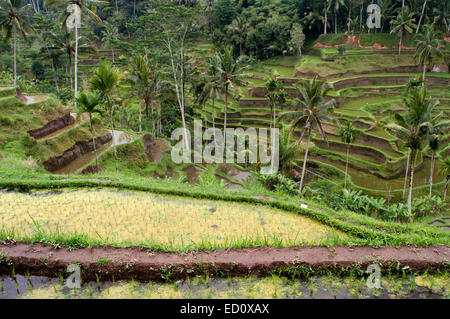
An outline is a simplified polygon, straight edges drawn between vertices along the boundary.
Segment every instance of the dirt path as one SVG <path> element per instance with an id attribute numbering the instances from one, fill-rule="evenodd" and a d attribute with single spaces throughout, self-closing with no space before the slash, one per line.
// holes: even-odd
<path id="1" fill-rule="evenodd" d="M 367 247 L 348 247 L 340 246 L 328 247 L 262 248 L 233 249 L 214 251 L 202 251 L 183 254 L 153 252 L 145 249 L 135 248 L 124 248 L 102 247 L 69 250 L 63 247 L 56 249 L 51 246 L 43 246 L 39 244 L 30 245 L 23 243 L 18 243 L 10 246 L 0 243 L 0 273 L 11 274 L 12 265 L 17 273 L 29 271 L 30 274 L 52 276 L 63 273 L 69 264 L 77 263 L 81 265 L 84 279 L 95 279 L 97 273 L 103 280 L 112 278 L 117 279 L 157 280 L 168 279 L 180 279 L 189 275 L 204 274 L 206 270 L 211 274 L 231 275 L 235 276 L 262 275 L 269 271 L 283 267 L 303 265 L 315 269 L 326 268 L 330 270 L 338 270 L 342 267 L 353 265 L 365 268 L 375 262 L 386 267 L 396 262 L 399 267 L 408 267 L 415 270 L 436 269 L 448 269 L 450 260 L 450 246 L 411 247 L 403 246 L 398 248 L 390 247 L 375 248 Z"/>

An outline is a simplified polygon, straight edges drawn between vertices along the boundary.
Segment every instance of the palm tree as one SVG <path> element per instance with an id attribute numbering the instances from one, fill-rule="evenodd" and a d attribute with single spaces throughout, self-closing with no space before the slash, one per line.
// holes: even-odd
<path id="1" fill-rule="evenodd" d="M 450 158 L 448 157 L 442 160 L 441 159 L 440 170 L 441 171 L 439 171 L 441 175 L 446 176 L 446 181 L 443 188 L 444 196 L 443 201 L 444 199 L 444 203 L 446 199 L 447 190 L 450 183 Z"/>
<path id="2" fill-rule="evenodd" d="M 136 89 L 139 96 L 144 102 L 145 108 L 145 113 L 147 120 L 149 117 L 149 106 L 152 106 L 151 112 L 152 118 L 154 114 L 153 101 L 152 96 L 158 84 L 159 78 L 159 72 L 157 71 L 155 66 L 151 65 L 148 59 L 147 55 L 138 54 L 135 59 L 132 71 L 129 77 L 129 81 L 133 84 Z M 155 123 L 153 120 L 153 130 L 155 130 Z"/>
<path id="3" fill-rule="evenodd" d="M 422 86 L 426 85 L 425 84 L 425 77 L 427 69 L 427 63 L 432 69 L 434 62 L 435 58 L 443 60 L 443 55 L 440 49 L 441 42 L 438 38 L 433 26 L 429 25 L 424 25 L 424 34 L 417 34 L 416 46 L 416 50 L 414 58 L 416 62 L 423 65 L 423 79 Z"/>
<path id="4" fill-rule="evenodd" d="M 101 98 L 105 103 L 110 115 L 110 124 L 112 133 L 113 141 L 114 154 L 116 167 L 116 173 L 118 170 L 118 160 L 117 156 L 116 143 L 114 135 L 114 120 L 113 122 L 114 105 L 113 94 L 115 89 L 116 89 L 120 78 L 120 74 L 118 69 L 113 67 L 109 64 L 104 64 L 97 68 L 94 72 L 94 76 L 90 80 L 90 88 L 95 91 L 99 92 Z"/>
<path id="5" fill-rule="evenodd" d="M 346 163 L 345 178 L 344 187 L 346 190 L 346 185 L 348 173 L 348 164 L 350 145 L 351 144 L 355 141 L 359 132 L 353 124 L 349 121 L 345 121 L 343 125 L 339 128 L 339 135 L 340 135 L 343 142 L 347 145 Z"/>
<path id="6" fill-rule="evenodd" d="M 96 162 L 96 167 L 99 168 L 98 161 L 98 157 L 96 148 L 96 144 L 94 132 L 92 122 L 92 115 L 95 113 L 102 115 L 102 113 L 99 107 L 101 103 L 101 99 L 99 95 L 91 92 L 85 93 L 83 91 L 77 99 L 78 105 L 79 114 L 86 113 L 90 114 L 89 115 L 90 129 L 92 137 L 93 143 Z"/>
<path id="7" fill-rule="evenodd" d="M 399 55 L 401 55 L 401 49 L 403 41 L 403 37 L 407 34 L 413 33 L 413 29 L 417 26 L 414 23 L 415 19 L 413 17 L 414 14 L 409 12 L 407 8 L 403 8 L 398 14 L 396 18 L 390 22 L 393 26 L 391 33 L 396 33 L 399 38 Z"/>
<path id="8" fill-rule="evenodd" d="M 228 100 L 230 89 L 234 89 L 236 85 L 237 86 L 243 86 L 247 83 L 244 80 L 246 74 L 243 72 L 247 69 L 247 65 L 244 62 L 243 55 L 236 59 L 233 56 L 233 51 L 231 47 L 227 47 L 229 48 L 225 48 L 223 54 L 216 54 L 217 62 L 217 69 L 220 83 L 224 89 L 225 93 L 224 125 L 224 135 L 227 127 L 227 118 Z M 223 148 L 225 145 L 225 138 L 224 143 Z"/>
<path id="9" fill-rule="evenodd" d="M 215 101 L 222 97 L 223 92 L 223 88 L 221 84 L 219 75 L 218 66 L 218 53 L 208 59 L 208 63 L 207 68 L 205 74 L 205 82 L 201 92 L 198 97 L 197 101 L 200 105 L 204 105 L 210 98 L 212 102 L 212 119 L 214 139 L 216 142 L 215 121 Z"/>
<path id="10" fill-rule="evenodd" d="M 6 41 L 10 41 L 11 37 L 13 37 L 13 52 L 14 60 L 13 64 L 14 82 L 14 86 L 18 85 L 17 84 L 17 37 L 18 33 L 22 38 L 26 39 L 28 33 L 34 32 L 34 30 L 31 26 L 27 21 L 26 11 L 30 4 L 24 5 L 22 0 L 0 0 L 0 27 L 4 30 L 5 34 Z"/>
<path id="11" fill-rule="evenodd" d="M 334 87 L 323 80 L 318 80 L 315 78 L 310 80 L 302 80 L 296 85 L 297 97 L 293 99 L 292 104 L 296 109 L 296 110 L 283 113 L 279 118 L 279 120 L 291 120 L 291 133 L 297 128 L 301 128 L 301 134 L 297 143 L 300 143 L 304 136 L 307 135 L 307 141 L 303 163 L 303 166 L 300 185 L 300 195 L 303 188 L 306 165 L 311 138 L 311 133 L 312 129 L 317 130 L 322 136 L 325 142 L 328 144 L 328 140 L 322 125 L 323 121 L 333 122 L 335 121 L 328 116 L 331 113 L 335 105 L 335 100 L 325 101 L 325 98 Z"/>
<path id="12" fill-rule="evenodd" d="M 328 3 L 329 1 L 328 9 L 331 9 L 332 7 L 334 14 L 334 20 L 335 34 L 337 34 L 338 19 L 337 18 L 338 11 L 340 10 L 341 6 L 343 6 L 345 5 L 344 0 L 329 0 Z"/>
<path id="13" fill-rule="evenodd" d="M 430 199 L 432 196 L 432 189 L 433 181 L 434 165 L 436 152 L 438 151 L 440 145 L 439 138 L 438 136 L 434 136 L 430 139 L 429 144 L 430 150 L 432 151 L 432 155 L 430 169 L 430 189 L 429 193 Z"/>
<path id="14" fill-rule="evenodd" d="M 386 129 L 392 134 L 403 140 L 409 149 L 409 184 L 408 207 L 408 212 L 411 216 L 412 196 L 414 173 L 415 164 L 417 156 L 422 150 L 424 141 L 428 138 L 436 118 L 432 118 L 432 113 L 437 105 L 439 105 L 439 101 L 431 100 L 428 98 L 426 88 L 421 88 L 419 89 L 411 90 L 404 99 L 404 103 L 406 107 L 406 112 L 404 116 L 396 112 L 395 117 L 396 122 L 387 124 Z"/>
<path id="15" fill-rule="evenodd" d="M 251 27 L 249 23 L 246 21 L 245 17 L 241 15 L 236 17 L 229 26 L 229 29 L 234 32 L 237 32 L 239 36 L 239 54 L 242 55 L 243 53 L 243 42 L 244 34 L 245 34 L 249 31 Z"/>
<path id="16" fill-rule="evenodd" d="M 276 105 L 283 105 L 286 101 L 286 93 L 283 88 L 283 83 L 280 81 L 271 77 L 265 84 L 265 95 L 268 100 L 269 106 L 273 115 L 273 127 L 276 128 Z"/>
<path id="17" fill-rule="evenodd" d="M 118 28 L 117 27 L 109 23 L 105 25 L 105 30 L 102 31 L 102 37 L 103 35 L 102 41 L 108 44 L 108 45 L 111 49 L 112 57 L 112 62 L 114 65 L 115 61 L 115 57 L 114 50 L 113 44 L 114 46 L 114 42 L 118 40 L 119 36 Z"/>
<path id="18" fill-rule="evenodd" d="M 421 16 L 420 16 L 418 24 L 416 30 L 416 34 L 418 34 L 420 29 L 421 23 L 423 19 L 426 7 L 428 0 L 424 0 L 424 3 L 422 9 Z"/>
<path id="19" fill-rule="evenodd" d="M 67 58 L 68 64 L 68 71 L 66 67 L 66 73 L 73 74 L 72 63 L 72 59 L 76 52 L 76 44 L 74 39 L 72 39 L 72 34 L 65 29 L 60 33 L 54 34 L 56 33 L 48 32 L 48 44 L 45 49 L 49 55 L 54 55 L 61 56 L 65 54 Z M 97 53 L 96 49 L 89 43 L 88 39 L 82 37 L 78 37 L 78 53 Z M 73 88 L 73 82 L 71 77 L 71 88 Z"/>
<path id="20" fill-rule="evenodd" d="M 288 173 L 291 169 L 291 168 L 295 166 L 295 159 L 299 153 L 299 147 L 297 142 L 293 141 L 291 134 L 290 135 L 291 130 L 289 126 L 285 126 L 281 131 L 279 137 L 279 151 L 278 149 L 280 170 L 284 173 Z"/>
<path id="21" fill-rule="evenodd" d="M 75 89 L 75 100 L 78 96 L 78 47 L 79 39 L 78 30 L 81 26 L 81 16 L 76 16 L 79 14 L 83 14 L 89 17 L 93 21 L 101 25 L 101 20 L 95 13 L 94 6 L 101 4 L 109 4 L 105 1 L 93 0 L 44 0 L 44 8 L 55 7 L 62 10 L 63 21 L 62 24 L 62 28 L 67 29 L 75 28 L 75 63 L 74 68 L 75 72 L 74 77 Z"/>
<path id="22" fill-rule="evenodd" d="M 328 5 L 328 0 L 324 0 L 324 34 L 327 34 L 328 15 L 329 6 Z"/>

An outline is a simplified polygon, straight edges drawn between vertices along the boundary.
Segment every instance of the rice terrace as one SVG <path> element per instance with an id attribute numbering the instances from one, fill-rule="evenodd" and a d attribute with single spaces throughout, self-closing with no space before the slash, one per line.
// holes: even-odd
<path id="1" fill-rule="evenodd" d="M 450 6 L 448 1 L 367 0 L 214 0 L 165 1 L 157 0 L 112 1 L 67 0 L 0 0 L 0 275 L 0 299 L 351 299 L 450 299 L 450 117 Z M 250 132 L 269 132 L 251 136 Z M 228 149 L 234 143 L 242 147 Z"/>

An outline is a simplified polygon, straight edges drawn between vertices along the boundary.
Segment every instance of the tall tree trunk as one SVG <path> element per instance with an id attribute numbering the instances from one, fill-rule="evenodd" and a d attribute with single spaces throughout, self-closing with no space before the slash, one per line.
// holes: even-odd
<path id="1" fill-rule="evenodd" d="M 325 0 L 324 5 L 324 34 L 327 34 L 327 30 L 328 14 L 328 9 L 327 0 Z"/>
<path id="2" fill-rule="evenodd" d="M 115 3 L 116 13 L 117 15 L 119 11 L 118 8 L 118 0 L 115 0 Z"/>
<path id="3" fill-rule="evenodd" d="M 423 19 L 427 3 L 428 0 L 425 0 L 423 5 L 421 15 L 417 26 L 416 33 L 417 34 L 418 34 L 420 29 L 421 23 Z"/>
<path id="4" fill-rule="evenodd" d="M 227 120 L 227 116 L 228 98 L 228 84 L 226 84 L 225 95 L 225 101 L 224 124 L 224 133 L 223 131 L 224 137 L 223 142 L 224 142 L 223 146 L 223 150 L 225 150 L 226 140 L 226 136 Z"/>
<path id="5" fill-rule="evenodd" d="M 90 111 L 89 114 L 90 128 L 93 141 L 94 152 L 95 156 L 96 163 L 96 167 L 99 168 L 98 163 L 98 158 L 96 146 L 96 142 L 94 133 L 92 123 L 92 115 Z"/>
<path id="6" fill-rule="evenodd" d="M 344 188 L 345 190 L 346 188 L 347 181 L 348 171 L 348 165 L 349 153 L 350 145 L 347 145 L 346 163 L 345 177 Z"/>
<path id="7" fill-rule="evenodd" d="M 445 204 L 447 192 L 448 186 L 450 182 L 450 178 L 449 180 L 448 178 L 444 186 L 444 195 L 443 200 Z"/>
<path id="8" fill-rule="evenodd" d="M 115 160 L 115 164 L 116 174 L 118 171 L 118 163 L 117 150 L 116 146 L 115 133 L 113 117 L 113 106 L 110 101 L 109 103 L 110 111 L 110 119 L 111 131 L 113 143 L 114 156 Z"/>
<path id="9" fill-rule="evenodd" d="M 309 128 L 308 131 L 308 138 L 306 147 L 305 152 L 303 164 L 301 179 L 299 189 L 299 195 L 302 196 L 302 192 L 304 183 L 304 175 L 305 177 L 307 159 L 310 145 L 311 137 L 311 128 Z"/>
<path id="10" fill-rule="evenodd" d="M 142 102 L 139 102 L 139 133 L 143 132 L 142 131 Z"/>
<path id="11" fill-rule="evenodd" d="M 426 61 L 424 61 L 423 70 L 423 80 L 422 85 L 424 88 L 425 84 L 425 79 L 427 67 Z"/>
<path id="12" fill-rule="evenodd" d="M 405 6 L 405 0 L 402 0 L 402 8 L 406 7 Z"/>
<path id="13" fill-rule="evenodd" d="M 77 100 L 78 94 L 78 25 L 75 25 L 75 76 L 74 80 L 75 86 L 74 91 L 75 89 L 75 106 L 77 105 L 76 98 Z"/>
<path id="14" fill-rule="evenodd" d="M 348 27 L 348 32 L 350 35 L 350 24 L 352 13 L 352 4 L 350 4 L 349 10 L 349 14 L 347 23 Z"/>
<path id="15" fill-rule="evenodd" d="M 360 11 L 360 33 L 362 33 L 362 18 L 363 10 L 364 0 L 361 4 Z"/>
<path id="16" fill-rule="evenodd" d="M 335 12 L 335 34 L 337 34 L 337 30 L 338 32 L 337 28 L 338 30 L 337 25 L 338 25 L 337 18 L 337 12 Z"/>
<path id="17" fill-rule="evenodd" d="M 17 30 L 15 25 L 13 26 L 14 40 L 13 48 L 14 62 L 14 67 L 13 65 L 14 73 L 14 87 L 16 87 L 17 83 Z"/>
<path id="18" fill-rule="evenodd" d="M 275 133 L 272 134 L 272 131 L 271 134 L 273 137 L 272 142 L 271 159 L 271 173 L 274 173 L 274 169 L 275 155 L 275 151 L 274 147 L 275 143 Z M 273 129 L 275 132 L 276 126 L 276 106 L 274 102 L 273 109 Z"/>
<path id="19" fill-rule="evenodd" d="M 133 15 L 135 19 L 136 17 L 136 0 L 133 0 Z"/>
<path id="20" fill-rule="evenodd" d="M 410 169 L 410 178 L 409 187 L 408 206 L 408 212 L 411 217 L 412 215 L 412 205 L 413 187 L 414 171 L 415 165 L 415 161 L 417 153 L 415 149 L 413 149 L 411 150 Z"/>
<path id="21" fill-rule="evenodd" d="M 399 44 L 399 48 L 398 53 L 400 57 L 401 54 L 402 40 L 403 35 L 401 35 L 400 38 Z"/>
<path id="22" fill-rule="evenodd" d="M 405 196 L 406 188 L 408 177 L 409 170 L 410 156 L 411 149 L 409 147 L 408 149 L 407 162 L 405 176 L 403 189 L 403 193 L 402 198 L 406 197 Z"/>
<path id="23" fill-rule="evenodd" d="M 150 101 L 151 109 L 152 125 L 152 130 L 155 135 L 156 128 L 156 125 L 154 117 L 154 109 L 153 100 Z"/>
<path id="24" fill-rule="evenodd" d="M 215 147 L 217 148 L 217 144 L 215 126 L 215 99 L 213 96 L 212 101 L 212 117 L 213 133 L 215 143 Z"/>
<path id="25" fill-rule="evenodd" d="M 435 153 L 433 150 L 432 156 L 430 168 L 430 183 L 429 196 L 431 199 L 432 195 L 433 179 L 434 167 L 435 157 Z"/>
<path id="26" fill-rule="evenodd" d="M 112 57 L 112 61 L 114 65 L 115 62 L 115 58 L 114 49 L 115 48 L 111 47 Z"/>

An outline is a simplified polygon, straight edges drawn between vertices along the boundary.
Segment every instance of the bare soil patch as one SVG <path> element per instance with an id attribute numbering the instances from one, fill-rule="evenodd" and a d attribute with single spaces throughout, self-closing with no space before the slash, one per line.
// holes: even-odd
<path id="1" fill-rule="evenodd" d="M 15 268 L 16 273 L 28 272 L 34 275 L 54 276 L 64 272 L 68 265 L 76 263 L 81 266 L 84 280 L 95 280 L 97 275 L 103 280 L 112 278 L 117 279 L 158 280 L 169 279 L 173 280 L 184 278 L 188 275 L 199 275 L 207 272 L 214 275 L 224 274 L 232 276 L 264 275 L 270 271 L 284 267 L 306 266 L 315 269 L 321 269 L 338 270 L 343 267 L 354 266 L 366 267 L 370 264 L 377 263 L 383 266 L 388 266 L 394 263 L 399 267 L 408 267 L 415 270 L 436 269 L 443 269 L 447 267 L 450 260 L 450 246 L 446 245 L 439 246 L 419 247 L 402 246 L 398 248 L 392 247 L 373 248 L 369 247 L 347 247 L 343 246 L 321 247 L 272 248 L 266 247 L 192 252 L 184 254 L 155 252 L 138 248 L 125 248 L 99 247 L 70 250 L 64 247 L 56 249 L 51 246 L 44 246 L 40 244 L 29 245 L 24 243 L 6 243 L 0 245 L 4 263 L 0 263 L 0 273 L 11 274 L 11 266 Z"/>

